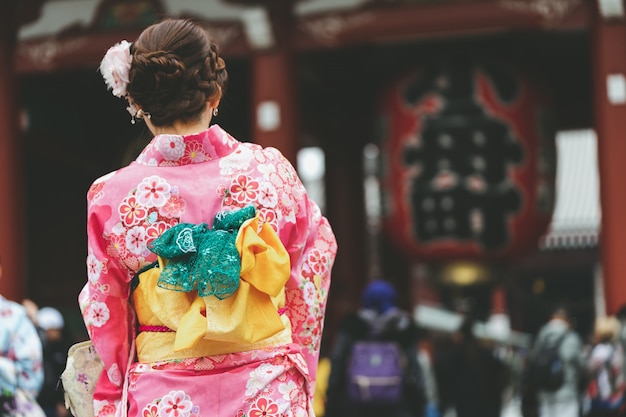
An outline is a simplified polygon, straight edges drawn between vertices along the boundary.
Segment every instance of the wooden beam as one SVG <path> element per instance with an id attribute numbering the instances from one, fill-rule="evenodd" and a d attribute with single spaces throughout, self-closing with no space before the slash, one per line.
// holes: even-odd
<path id="1" fill-rule="evenodd" d="M 302 19 L 299 25 L 300 34 L 295 44 L 300 48 L 338 47 L 360 43 L 391 42 L 412 39 L 425 39 L 435 37 L 449 37 L 519 30 L 564 30 L 583 29 L 590 26 L 591 7 L 589 0 L 563 0 L 561 8 L 546 11 L 542 13 L 535 0 L 488 1 L 389 6 L 372 8 L 362 8 L 341 13 L 329 13 L 316 15 Z"/>
<path id="2" fill-rule="evenodd" d="M 50 72 L 81 68 L 97 68 L 107 49 L 122 40 L 135 41 L 141 32 L 142 28 L 106 32 L 89 30 L 78 28 L 68 28 L 61 35 L 50 36 L 19 42 L 17 47 L 16 60 L 16 72 L 21 75 L 25 74 Z M 248 53 L 248 48 L 243 35 L 243 31 L 239 22 L 221 22 L 213 24 L 208 24 L 209 30 L 221 48 L 223 57 L 237 57 Z"/>

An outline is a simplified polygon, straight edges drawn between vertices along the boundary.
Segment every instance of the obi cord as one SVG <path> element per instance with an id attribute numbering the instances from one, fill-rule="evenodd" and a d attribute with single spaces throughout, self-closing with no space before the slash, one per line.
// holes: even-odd
<path id="1" fill-rule="evenodd" d="M 167 230 L 163 234 L 153 241 L 150 250 L 165 260 L 157 285 L 162 288 L 175 291 L 188 292 L 197 289 L 199 296 L 204 297 L 213 295 L 221 300 L 225 299 L 233 295 L 239 287 L 240 280 L 241 260 L 235 244 L 238 231 L 244 222 L 255 217 L 256 213 L 254 206 L 250 205 L 241 209 L 230 211 L 219 212 L 215 215 L 212 229 L 205 223 L 197 224 L 181 223 Z"/>

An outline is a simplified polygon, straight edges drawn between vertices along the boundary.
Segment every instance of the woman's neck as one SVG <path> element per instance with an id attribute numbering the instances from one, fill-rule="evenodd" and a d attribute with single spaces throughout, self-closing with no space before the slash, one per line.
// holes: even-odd
<path id="1" fill-rule="evenodd" d="M 175 122 L 169 126 L 149 126 L 150 129 L 155 136 L 163 134 L 186 135 L 194 134 L 205 130 L 208 126 L 201 122 L 190 123 L 180 122 Z"/>

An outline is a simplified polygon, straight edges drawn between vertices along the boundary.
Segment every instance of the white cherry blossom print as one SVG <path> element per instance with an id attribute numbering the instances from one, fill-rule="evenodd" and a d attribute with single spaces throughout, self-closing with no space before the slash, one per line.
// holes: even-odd
<path id="1" fill-rule="evenodd" d="M 280 163 L 282 164 L 278 164 L 277 169 L 278 175 L 287 183 L 294 183 L 296 179 L 296 174 L 291 166 L 285 163 Z"/>
<path id="2" fill-rule="evenodd" d="M 91 283 L 95 283 L 100 277 L 102 270 L 102 263 L 91 251 L 87 258 L 87 267 L 88 279 Z"/>
<path id="3" fill-rule="evenodd" d="M 117 386 L 121 386 L 122 382 L 122 373 L 117 363 L 114 363 L 107 371 L 107 375 L 109 379 L 113 384 Z"/>
<path id="4" fill-rule="evenodd" d="M 307 262 L 314 273 L 318 275 L 322 275 L 326 272 L 329 261 L 326 253 L 315 249 L 308 254 L 307 258 Z"/>
<path id="5" fill-rule="evenodd" d="M 270 178 L 270 175 L 276 173 L 276 167 L 272 164 L 260 164 L 262 165 L 258 165 L 257 170 L 262 174 L 265 179 Z"/>
<path id="6" fill-rule="evenodd" d="M 190 396 L 183 391 L 177 390 L 179 391 L 172 391 L 162 398 L 158 405 L 160 417 L 189 417 L 193 406 Z"/>
<path id="7" fill-rule="evenodd" d="M 146 242 L 147 237 L 145 228 L 141 226 L 136 226 L 131 228 L 127 231 L 125 241 L 126 247 L 132 254 L 137 255 L 141 255 L 147 249 Z"/>
<path id="8" fill-rule="evenodd" d="M 166 204 L 170 196 L 171 187 L 166 180 L 156 175 L 154 175 L 144 179 L 138 186 L 136 194 L 138 199 L 139 204 L 148 207 L 161 207 Z"/>
<path id="9" fill-rule="evenodd" d="M 293 380 L 287 381 L 289 382 L 279 384 L 278 391 L 282 394 L 284 399 L 288 401 L 291 399 L 291 395 L 293 391 L 294 390 L 298 390 L 298 386 Z"/>
<path id="10" fill-rule="evenodd" d="M 185 153 L 185 144 L 184 140 L 182 136 L 176 135 L 163 134 L 163 135 L 158 136 L 157 140 L 156 145 L 157 150 L 162 154 L 165 160 L 172 161 L 176 161 L 180 159 Z"/>
<path id="11" fill-rule="evenodd" d="M 254 150 L 254 157 L 256 161 L 260 164 L 265 164 L 263 163 L 267 162 L 267 158 L 265 155 L 265 154 L 261 148 Z"/>
<path id="12" fill-rule="evenodd" d="M 238 149 L 227 157 L 220 159 L 219 165 L 220 167 L 220 174 L 224 176 L 228 176 L 233 174 L 236 172 L 242 172 L 248 170 L 252 156 L 252 150 L 247 147 L 242 145 L 236 148 Z"/>
<path id="13" fill-rule="evenodd" d="M 274 208 L 278 201 L 278 194 L 276 189 L 270 182 L 264 182 L 259 188 L 258 196 L 259 195 L 258 201 L 261 205 L 268 208 Z"/>
<path id="14" fill-rule="evenodd" d="M 315 284 L 310 281 L 307 281 L 303 286 L 303 297 L 306 304 L 311 305 L 316 301 L 317 295 L 317 289 L 315 285 Z"/>
<path id="15" fill-rule="evenodd" d="M 97 327 L 102 327 L 109 320 L 110 316 L 110 312 L 108 307 L 105 303 L 101 302 L 94 302 L 90 307 L 88 315 L 88 321 L 92 326 Z"/>
<path id="16" fill-rule="evenodd" d="M 280 366 L 277 366 L 267 363 L 261 365 L 250 374 L 250 378 L 247 382 L 246 387 L 246 396 L 255 396 L 257 393 L 265 388 L 267 384 L 278 376 L 284 371 L 284 367 Z"/>

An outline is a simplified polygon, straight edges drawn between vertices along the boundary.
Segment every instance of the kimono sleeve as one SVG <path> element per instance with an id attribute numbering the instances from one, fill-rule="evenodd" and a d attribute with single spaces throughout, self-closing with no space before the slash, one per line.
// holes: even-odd
<path id="1" fill-rule="evenodd" d="M 311 389 L 314 389 L 325 313 L 331 277 L 331 271 L 337 251 L 336 239 L 327 218 L 323 216 L 319 207 L 308 195 L 293 166 L 285 159 L 283 163 L 285 168 L 291 171 L 290 176 L 293 180 L 290 190 L 289 196 L 283 196 L 283 200 L 291 199 L 296 206 L 293 227 L 284 227 L 279 233 L 290 256 L 291 268 L 290 278 L 286 285 L 286 301 L 287 313 L 291 320 L 293 341 L 300 345 L 313 383 Z"/>
<path id="2" fill-rule="evenodd" d="M 129 303 L 130 279 L 129 272 L 108 256 L 105 224 L 111 214 L 110 206 L 102 205 L 88 205 L 87 231 L 88 239 L 87 273 L 88 279 L 79 296 L 79 303 L 85 325 L 96 350 L 102 359 L 105 367 L 95 388 L 94 399 L 94 409 L 96 416 L 100 413 L 112 416 L 111 410 L 116 410 L 121 400 L 125 374 L 129 361 L 133 325 L 132 310 Z"/>

